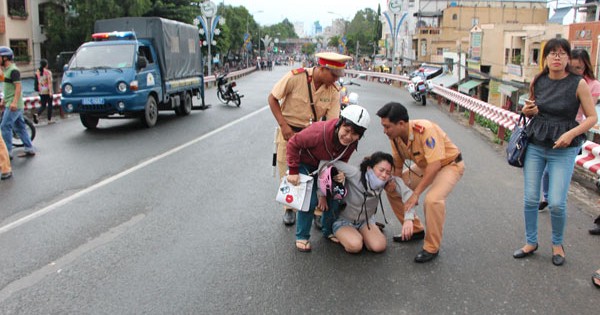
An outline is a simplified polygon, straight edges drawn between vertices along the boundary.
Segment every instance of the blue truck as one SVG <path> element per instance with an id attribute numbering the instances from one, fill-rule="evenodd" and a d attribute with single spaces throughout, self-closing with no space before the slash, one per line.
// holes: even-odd
<path id="1" fill-rule="evenodd" d="M 144 126 L 150 128 L 156 124 L 159 111 L 173 111 L 180 116 L 189 115 L 192 109 L 204 109 L 204 84 L 202 58 L 199 42 L 198 29 L 192 25 L 156 17 L 126 17 L 96 21 L 92 40 L 80 46 L 64 69 L 61 86 L 61 105 L 66 113 L 79 113 L 81 122 L 87 129 L 96 129 L 100 119 L 139 118 Z M 202 100 L 202 106 L 193 106 L 192 100 L 194 96 Z"/>

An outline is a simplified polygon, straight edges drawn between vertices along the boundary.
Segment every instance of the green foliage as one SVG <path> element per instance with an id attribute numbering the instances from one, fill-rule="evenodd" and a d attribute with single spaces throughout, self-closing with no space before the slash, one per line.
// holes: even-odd
<path id="1" fill-rule="evenodd" d="M 358 42 L 360 56 L 371 52 L 372 43 L 377 41 L 376 35 L 378 30 L 378 25 L 380 25 L 379 16 L 375 11 L 369 8 L 366 8 L 357 12 L 353 19 L 349 24 L 346 31 L 347 42 L 346 45 L 349 54 L 354 55 L 358 52 L 356 50 Z"/>
<path id="2" fill-rule="evenodd" d="M 307 43 L 302 46 L 301 51 L 303 54 L 310 55 L 314 54 L 316 50 L 316 45 L 311 43 Z"/>

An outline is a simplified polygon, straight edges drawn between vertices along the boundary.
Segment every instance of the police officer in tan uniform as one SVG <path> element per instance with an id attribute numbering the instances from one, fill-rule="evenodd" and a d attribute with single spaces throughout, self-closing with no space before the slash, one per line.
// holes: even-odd
<path id="1" fill-rule="evenodd" d="M 402 234 L 394 237 L 394 241 L 406 241 L 425 238 L 423 249 L 415 258 L 415 262 L 422 263 L 427 262 L 435 258 L 438 254 L 443 234 L 443 226 L 445 221 L 446 203 L 447 197 L 464 174 L 464 164 L 460 151 L 451 141 L 445 132 L 436 124 L 427 120 L 409 120 L 407 109 L 400 103 L 391 102 L 383 106 L 377 113 L 380 118 L 385 133 L 390 139 L 394 159 L 395 175 L 402 177 L 404 181 L 413 191 L 412 196 L 405 200 L 391 189 L 386 189 L 388 199 L 395 214 L 402 224 Z M 426 191 L 423 208 L 426 220 L 426 227 L 425 231 L 419 218 L 407 212 L 417 204 L 420 196 Z"/>
<path id="2" fill-rule="evenodd" d="M 313 68 L 301 68 L 293 70 L 285 75 L 273 88 L 267 99 L 272 112 L 279 126 L 275 139 L 277 150 L 277 163 L 280 181 L 287 171 L 286 157 L 286 149 L 287 141 L 296 133 L 307 127 L 314 121 L 324 119 L 329 120 L 338 118 L 340 113 L 340 98 L 339 89 L 335 83 L 339 77 L 344 76 L 345 63 L 352 57 L 330 52 L 315 54 L 318 59 L 318 66 Z M 286 225 L 294 225 L 296 217 L 292 209 L 285 209 L 283 220 Z"/>

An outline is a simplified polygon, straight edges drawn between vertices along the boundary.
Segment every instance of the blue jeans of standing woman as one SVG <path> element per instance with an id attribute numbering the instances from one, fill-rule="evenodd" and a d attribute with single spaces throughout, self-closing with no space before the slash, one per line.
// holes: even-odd
<path id="1" fill-rule="evenodd" d="M 575 159 L 579 151 L 580 147 L 571 147 L 560 149 L 554 149 L 530 143 L 526 152 L 525 161 L 523 170 L 524 174 L 524 211 L 526 240 L 527 244 L 535 246 L 538 242 L 538 208 L 541 185 L 541 181 L 545 167 L 547 171 L 549 183 L 548 192 L 548 202 L 550 211 L 552 231 L 552 245 L 563 245 L 563 239 L 566 222 L 566 209 L 568 192 L 575 163 Z"/>
<path id="2" fill-rule="evenodd" d="M 23 142 L 25 151 L 28 152 L 34 152 L 34 150 L 31 141 L 27 132 L 25 122 L 23 116 L 23 108 L 15 111 L 11 111 L 9 107 L 7 106 L 4 111 L 2 122 L 0 125 L 0 130 L 10 156 L 12 156 L 12 151 L 13 127 Z"/>
<path id="3" fill-rule="evenodd" d="M 310 240 L 310 232 L 313 220 L 314 211 L 318 203 L 318 198 L 316 193 L 318 189 L 316 179 L 311 182 L 313 183 L 311 199 L 309 207 L 309 211 L 304 212 L 304 211 L 297 210 L 296 235 L 296 240 Z M 335 220 L 339 205 L 339 201 L 328 199 L 327 200 L 329 210 L 323 211 L 322 218 L 322 232 L 325 237 L 333 234 L 332 227 L 333 223 Z M 300 164 L 300 173 L 307 175 L 318 168 L 310 166 L 304 164 Z"/>

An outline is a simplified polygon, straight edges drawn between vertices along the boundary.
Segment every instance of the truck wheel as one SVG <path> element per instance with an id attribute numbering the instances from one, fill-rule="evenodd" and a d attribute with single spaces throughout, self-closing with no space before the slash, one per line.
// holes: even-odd
<path id="1" fill-rule="evenodd" d="M 154 126 L 156 124 L 158 116 L 158 109 L 156 101 L 153 96 L 149 96 L 145 107 L 144 114 L 142 115 L 141 120 L 145 127 L 150 128 Z"/>
<path id="2" fill-rule="evenodd" d="M 91 116 L 90 115 L 80 114 L 80 120 L 83 126 L 88 129 L 96 129 L 100 118 Z"/>
<path id="3" fill-rule="evenodd" d="M 422 95 L 421 96 L 421 100 L 422 106 L 426 106 L 426 95 L 424 94 Z"/>
<path id="4" fill-rule="evenodd" d="M 192 109 L 192 99 L 191 94 L 186 92 L 184 98 L 184 102 L 180 104 L 179 113 L 182 116 L 186 116 L 190 114 Z"/>
<path id="5" fill-rule="evenodd" d="M 234 104 L 238 107 L 240 107 L 241 103 L 241 99 L 238 93 L 234 93 L 232 94 L 233 96 L 233 100 Z"/>

